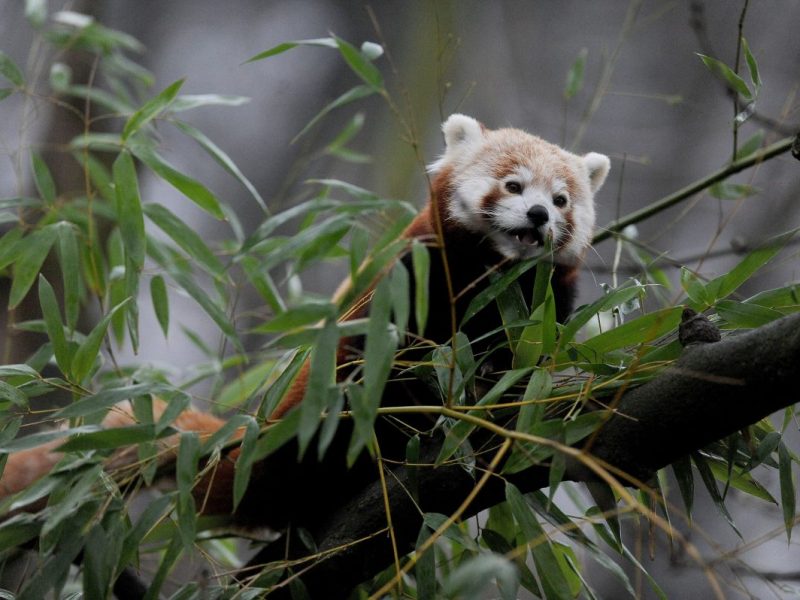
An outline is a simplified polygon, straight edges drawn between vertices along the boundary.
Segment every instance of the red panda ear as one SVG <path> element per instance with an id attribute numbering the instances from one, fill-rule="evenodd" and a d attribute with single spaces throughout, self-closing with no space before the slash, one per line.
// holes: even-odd
<path id="1" fill-rule="evenodd" d="M 453 114 L 442 124 L 446 145 L 446 152 L 450 152 L 455 149 L 469 146 L 481 140 L 483 136 L 484 126 L 475 119 L 462 114 Z"/>
<path id="2" fill-rule="evenodd" d="M 590 152 L 583 156 L 583 159 L 588 171 L 590 183 L 590 188 L 593 194 L 602 186 L 610 170 L 610 159 L 606 156 L 598 153 Z"/>

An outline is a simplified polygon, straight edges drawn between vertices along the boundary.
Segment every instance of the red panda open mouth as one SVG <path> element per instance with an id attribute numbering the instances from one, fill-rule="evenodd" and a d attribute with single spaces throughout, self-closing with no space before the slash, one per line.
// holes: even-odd
<path id="1" fill-rule="evenodd" d="M 541 246 L 544 242 L 544 238 L 539 228 L 521 228 L 517 229 L 507 230 L 508 235 L 515 238 L 519 243 L 530 246 Z"/>

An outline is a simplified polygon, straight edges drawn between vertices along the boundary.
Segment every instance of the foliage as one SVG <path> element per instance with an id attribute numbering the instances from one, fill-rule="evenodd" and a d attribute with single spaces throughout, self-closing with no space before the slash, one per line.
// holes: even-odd
<path id="1" fill-rule="evenodd" d="M 69 66 L 55 61 L 50 69 L 50 102 L 87 98 L 105 113 L 93 119 L 114 122 L 114 133 L 94 133 L 90 123 L 65 152 L 86 177 L 86 189 L 71 198 L 56 188 L 45 154 L 29 151 L 33 184 L 28 195 L 1 199 L 0 269 L 11 281 L 9 309 L 37 300 L 42 318 L 13 324 L 20 329 L 46 333 L 46 341 L 25 363 L 0 365 L 0 448 L 5 454 L 58 439 L 65 456 L 49 476 L 3 503 L 4 512 L 47 497 L 46 507 L 36 515 L 19 514 L 0 523 L 0 551 L 7 552 L 38 537 L 39 560 L 17 596 L 32 599 L 76 583 L 70 564 L 83 552 L 78 584 L 87 597 L 106 597 L 117 575 L 149 556 L 158 565 L 148 594 L 154 598 L 180 556 L 200 549 L 221 573 L 242 565 L 216 523 L 199 517 L 190 489 L 202 474 L 202 459 L 218 460 L 226 435 L 201 440 L 195 433 L 180 433 L 175 469 L 176 490 L 154 495 L 138 518 L 131 515 L 128 491 L 153 480 L 159 463 L 157 440 L 179 432 L 173 423 L 198 384 L 208 384 L 220 409 L 237 412 L 230 424 L 245 431 L 236 473 L 235 502 L 240 501 L 254 463 L 296 436 L 303 450 L 324 454 L 341 418 L 356 420 L 347 459 L 376 450 L 373 427 L 381 394 L 412 316 L 420 346 L 424 346 L 430 257 L 423 243 L 414 243 L 412 272 L 395 260 L 407 247 L 399 237 L 415 209 L 339 180 L 318 179 L 315 198 L 273 215 L 255 188 L 223 150 L 183 118 L 187 111 L 205 105 L 236 106 L 246 99 L 222 95 L 183 95 L 181 79 L 152 94 L 152 76 L 129 58 L 140 49 L 138 42 L 76 13 L 43 14 L 37 2 L 28 2 L 30 23 L 53 48 L 87 53 L 96 59 L 102 87 L 72 82 Z M 514 431 L 530 439 L 502 446 L 501 476 L 535 464 L 550 465 L 550 492 L 525 495 L 508 483 L 505 503 L 495 507 L 477 530 L 444 515 L 427 514 L 413 560 L 414 575 L 399 582 L 406 597 L 478 598 L 486 581 L 493 581 L 501 598 L 515 598 L 520 586 L 543 598 L 595 597 L 582 562 L 588 557 L 612 574 L 635 596 L 633 586 L 613 555 L 642 570 L 657 596 L 664 595 L 620 536 L 616 518 L 590 506 L 571 516 L 552 497 L 566 473 L 563 448 L 586 440 L 608 414 L 587 403 L 652 378 L 681 352 L 674 334 L 684 305 L 705 312 L 725 330 L 752 328 L 799 309 L 797 285 L 740 298 L 735 293 L 792 238 L 794 230 L 749 253 L 730 273 L 709 280 L 685 267 L 679 279 L 684 297 L 676 303 L 666 299 L 671 284 L 656 261 L 628 235 L 616 241 L 640 266 L 640 273 L 577 310 L 566 324 L 556 324 L 546 268 L 531 297 L 514 282 L 530 262 L 495 277 L 466 314 L 496 302 L 503 315 L 515 368 L 486 383 L 479 368 L 487 356 L 472 356 L 471 341 L 460 331 L 448 345 L 432 347 L 425 360 L 450 413 L 436 424 L 447 433 L 438 463 L 457 457 L 469 468 L 473 461 L 469 438 L 486 415 L 518 412 Z M 788 408 L 781 429 L 767 420 L 698 452 L 673 468 L 689 516 L 697 473 L 726 520 L 725 493 L 731 486 L 764 501 L 776 502 L 753 474 L 761 464 L 778 470 L 787 535 L 791 535 L 796 510 L 791 464 L 799 459 L 781 440 L 795 413 Z M 188 295 L 218 328 L 228 352 L 206 351 L 209 360 L 184 381 L 165 369 L 120 367 L 114 359 L 114 344 L 139 345 L 139 311 L 153 310 L 165 337 L 175 335 L 169 289 Z M 229 205 L 198 179 L 173 167 L 160 143 L 159 128 L 173 127 L 193 140 L 242 184 L 263 212 L 263 220 L 249 232 Z M 249 59 L 264 60 L 303 45 L 336 51 L 360 82 L 321 110 L 299 136 L 330 114 L 375 93 L 392 103 L 379 67 L 380 46 L 367 42 L 359 48 L 336 36 L 283 43 Z M 139 181 L 146 170 L 170 184 L 228 231 L 225 241 L 213 248 L 167 206 L 142 196 Z M 334 302 L 291 291 L 299 275 L 312 265 L 332 260 L 348 265 L 353 288 Z M 300 411 L 274 425 L 265 422 L 309 352 L 312 360 L 307 392 Z M 64 428 L 28 434 L 22 422 L 53 391 L 67 392 L 72 401 L 46 418 L 67 420 Z M 366 335 L 364 360 L 353 376 L 337 383 L 335 351 L 341 336 Z M 751 102 L 762 87 L 756 60 L 745 45 L 751 85 L 718 60 L 702 55 L 703 62 Z M 620 509 L 644 519 L 677 518 L 681 510 L 664 502 L 665 477 L 659 476 L 648 498 Z M 7 55 L 0 53 L 0 73 L 9 84 L 1 98 L 18 94 L 35 103 L 26 74 Z M 271 313 L 255 325 L 235 312 L 241 286 L 252 286 Z M 357 113 L 324 151 L 343 160 L 363 160 L 345 145 L 362 130 L 363 117 Z M 114 404 L 131 399 L 141 423 L 108 431 L 97 425 Z M 351 302 L 380 276 L 369 321 L 341 321 Z M 222 574 L 210 590 L 187 584 L 174 597 L 231 597 L 240 584 Z M 102 464 L 116 449 L 138 444 L 138 469 L 104 473 Z M 582 85 L 587 56 L 584 49 L 569 72 L 564 97 L 570 101 Z M 273 565 L 241 597 L 258 595 L 285 566 Z M 722 182 L 712 193 L 719 198 L 738 198 L 758 192 Z M 149 405 L 155 396 L 168 400 L 169 408 L 155 423 Z M 394 566 L 362 588 L 372 593 L 394 577 Z M 93 305 L 101 308 L 93 326 L 78 318 Z M 374 216 L 390 214 L 389 226 L 376 226 Z M 740 151 L 755 155 L 760 139 Z M 621 481 L 613 491 L 629 498 Z M 340 413 L 347 397 L 353 413 Z M 56 267 L 42 272 L 49 259 Z"/>

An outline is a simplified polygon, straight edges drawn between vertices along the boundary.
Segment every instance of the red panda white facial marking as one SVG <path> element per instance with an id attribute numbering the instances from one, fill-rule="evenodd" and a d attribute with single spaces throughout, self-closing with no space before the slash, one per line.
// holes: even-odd
<path id="1" fill-rule="evenodd" d="M 590 245 L 595 222 L 594 195 L 606 178 L 610 165 L 607 156 L 595 153 L 578 156 L 518 129 L 489 130 L 470 117 L 454 113 L 443 125 L 446 147 L 444 155 L 429 168 L 432 173 L 448 173 L 447 188 L 450 192 L 445 217 L 471 232 L 485 235 L 499 254 L 513 260 L 532 258 L 540 253 L 546 239 L 551 238 L 558 262 L 574 265 Z"/>

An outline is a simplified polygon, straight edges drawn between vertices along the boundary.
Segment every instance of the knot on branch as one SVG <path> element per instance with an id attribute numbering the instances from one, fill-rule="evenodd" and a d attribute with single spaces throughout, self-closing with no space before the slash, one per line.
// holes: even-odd
<path id="1" fill-rule="evenodd" d="M 687 307 L 683 309 L 678 331 L 679 342 L 685 347 L 690 344 L 699 343 L 713 343 L 721 340 L 721 336 L 718 327 L 714 324 L 704 315 L 695 311 L 691 308 Z"/>

